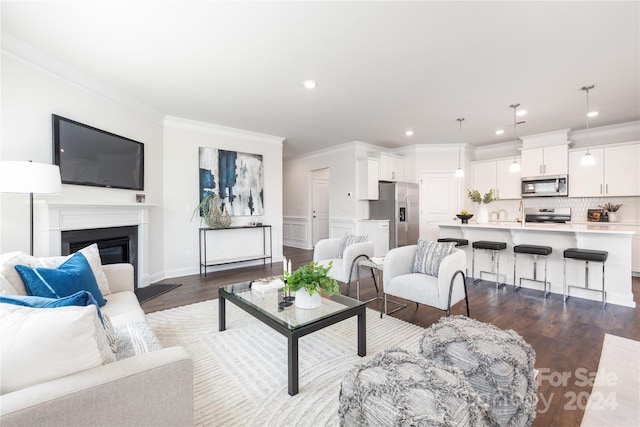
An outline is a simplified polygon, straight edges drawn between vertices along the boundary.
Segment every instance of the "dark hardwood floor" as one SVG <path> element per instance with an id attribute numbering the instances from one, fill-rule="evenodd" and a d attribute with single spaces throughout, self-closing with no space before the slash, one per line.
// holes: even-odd
<path id="1" fill-rule="evenodd" d="M 579 426 L 598 366 L 605 332 L 611 334 L 640 341 L 640 310 L 608 304 L 603 311 L 599 302 L 572 298 L 564 305 L 561 295 L 552 294 L 545 300 L 540 292 L 524 289 L 514 294 L 511 285 L 496 290 L 492 282 L 480 282 L 474 285 L 469 282 L 468 286 L 471 317 L 484 322 L 488 322 L 504 329 L 514 329 L 536 350 L 536 368 L 540 370 L 539 376 L 538 411 L 534 426 Z M 282 270 L 281 262 L 271 265 L 259 266 L 209 273 L 206 278 L 198 275 L 168 279 L 158 283 L 181 283 L 184 285 L 141 305 L 147 313 L 215 298 L 219 286 L 280 274 Z M 429 307 L 410 304 L 407 308 L 396 312 L 393 316 L 423 327 L 428 327 L 445 314 L 440 311 Z M 284 254 L 292 263 L 294 269 L 312 260 L 313 251 L 284 247 Z M 375 295 L 373 281 L 368 278 L 361 281 L 361 299 L 365 300 Z M 634 301 L 640 301 L 640 277 L 633 279 Z M 465 314 L 464 302 L 459 302 L 452 310 L 452 314 Z M 379 302 L 373 300 L 368 306 L 379 311 Z M 355 298 L 355 281 L 351 288 L 350 295 Z"/>

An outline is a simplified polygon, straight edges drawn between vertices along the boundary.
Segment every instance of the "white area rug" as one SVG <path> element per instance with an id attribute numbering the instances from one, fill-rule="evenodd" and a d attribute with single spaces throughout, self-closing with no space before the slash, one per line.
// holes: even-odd
<path id="1" fill-rule="evenodd" d="M 640 342 L 608 334 L 605 334 L 602 352 L 593 388 L 587 404 L 581 426 L 586 427 L 619 426 L 640 426 Z"/>
<path id="2" fill-rule="evenodd" d="M 299 394 L 289 397 L 287 390 L 287 339 L 230 303 L 226 303 L 227 319 L 227 331 L 218 332 L 218 300 L 212 300 L 150 314 L 147 318 L 164 347 L 182 345 L 194 360 L 195 421 L 198 426 L 210 425 L 229 426 L 235 425 L 268 426 L 338 425 L 338 399 L 341 381 L 345 373 L 355 365 L 363 363 L 385 348 L 398 347 L 417 352 L 419 340 L 425 329 L 388 316 L 380 319 L 379 312 L 367 309 L 367 357 L 357 357 L 357 318 L 353 317 L 334 325 L 301 338 L 299 342 Z"/>

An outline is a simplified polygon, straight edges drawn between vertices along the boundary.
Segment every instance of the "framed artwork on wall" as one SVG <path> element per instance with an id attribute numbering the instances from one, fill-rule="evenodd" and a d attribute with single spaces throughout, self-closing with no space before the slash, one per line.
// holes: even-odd
<path id="1" fill-rule="evenodd" d="M 216 194 L 220 210 L 225 209 L 232 216 L 264 216 L 264 187 L 263 156 L 259 154 L 244 153 L 235 151 L 224 150 L 207 147 L 199 147 L 199 192 L 200 200 L 210 194 Z"/>

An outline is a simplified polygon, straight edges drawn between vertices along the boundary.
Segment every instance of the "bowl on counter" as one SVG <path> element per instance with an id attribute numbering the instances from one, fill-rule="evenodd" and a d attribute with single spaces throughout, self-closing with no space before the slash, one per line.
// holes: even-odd
<path id="1" fill-rule="evenodd" d="M 468 214 L 464 215 L 460 214 L 457 214 L 456 217 L 457 217 L 461 220 L 462 224 L 467 224 L 469 219 L 473 217 L 473 214 Z"/>

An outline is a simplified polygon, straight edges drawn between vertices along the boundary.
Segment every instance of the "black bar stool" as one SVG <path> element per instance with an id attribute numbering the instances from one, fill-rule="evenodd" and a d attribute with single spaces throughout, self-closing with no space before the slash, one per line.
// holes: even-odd
<path id="1" fill-rule="evenodd" d="M 550 292 L 547 287 L 548 284 L 550 290 L 550 284 L 547 280 L 547 258 L 552 252 L 552 248 L 548 246 L 529 245 L 524 244 L 513 247 L 514 255 L 514 293 L 521 288 L 522 280 L 526 280 L 545 284 L 544 285 L 544 298 L 546 298 Z M 517 279 L 516 270 L 517 258 L 517 254 L 533 255 L 533 278 L 520 277 L 519 282 Z M 537 277 L 537 261 L 540 256 L 544 257 L 545 262 L 544 269 L 544 281 L 538 280 Z"/>
<path id="2" fill-rule="evenodd" d="M 496 276 L 496 289 L 505 284 L 500 282 L 499 261 L 499 252 L 506 249 L 506 242 L 488 241 L 477 241 L 472 243 L 473 252 L 472 263 L 472 276 L 474 279 L 474 283 L 478 280 L 482 280 L 482 273 L 493 274 Z M 492 251 L 491 252 L 492 271 L 480 271 L 480 275 L 479 279 L 475 279 L 475 253 L 476 249 Z"/>
<path id="3" fill-rule="evenodd" d="M 456 242 L 455 246 L 458 247 L 466 246 L 468 245 L 468 241 L 467 239 L 453 238 L 440 238 L 436 241 L 441 242 Z"/>
<path id="4" fill-rule="evenodd" d="M 602 309 L 604 309 L 606 305 L 605 274 L 605 265 L 608 255 L 607 251 L 594 250 L 574 248 L 569 248 L 564 251 L 563 285 L 564 289 L 564 302 L 569 298 L 569 289 L 573 287 L 602 293 Z M 573 259 L 585 262 L 585 287 L 577 286 L 567 285 L 566 274 L 566 269 L 567 259 Z M 602 290 L 591 288 L 589 286 L 589 262 L 596 262 L 602 264 Z"/>

